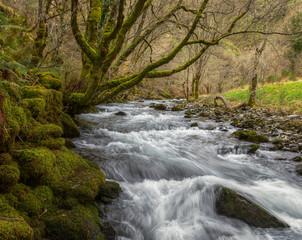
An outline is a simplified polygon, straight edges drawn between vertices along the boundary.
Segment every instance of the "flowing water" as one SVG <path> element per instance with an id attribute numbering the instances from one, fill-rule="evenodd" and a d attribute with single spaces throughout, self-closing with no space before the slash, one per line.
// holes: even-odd
<path id="1" fill-rule="evenodd" d="M 133 102 L 125 104 L 111 104 L 99 106 L 98 113 L 79 115 L 83 126 L 81 130 L 82 136 L 75 140 L 78 152 L 86 158 L 99 164 L 109 180 L 114 180 L 120 183 L 122 190 L 121 196 L 110 205 L 101 207 L 109 221 L 116 231 L 118 240 L 209 240 L 236 239 L 240 240 L 251 239 L 278 239 L 283 240 L 302 239 L 302 178 L 295 174 L 293 162 L 289 160 L 298 154 L 287 152 L 273 152 L 259 149 L 254 155 L 247 154 L 246 147 L 249 143 L 239 142 L 231 137 L 231 133 L 236 130 L 226 123 L 206 122 L 184 119 L 184 112 L 157 111 L 149 107 L 151 101 Z M 215 202 L 218 186 L 224 186 L 232 189 L 254 201 L 291 226 L 287 229 L 263 229 L 253 228 L 242 222 L 237 220 L 218 215 L 215 210 Z M 126 116 L 118 116 L 114 114 L 120 111 L 126 112 Z M 189 127 L 193 121 L 198 122 L 199 127 Z M 276 158 L 284 158 L 288 160 L 277 161 Z M 166 101 L 168 105 L 173 103 Z"/>

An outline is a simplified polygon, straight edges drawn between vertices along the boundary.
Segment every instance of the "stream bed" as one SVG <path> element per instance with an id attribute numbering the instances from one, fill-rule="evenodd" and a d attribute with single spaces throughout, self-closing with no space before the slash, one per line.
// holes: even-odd
<path id="1" fill-rule="evenodd" d="M 79 116 L 82 125 L 80 138 L 75 139 L 76 151 L 84 157 L 99 164 L 108 179 L 116 181 L 120 184 L 122 191 L 120 195 L 112 204 L 99 206 L 117 233 L 116 240 L 221 240 L 274 239 L 283 240 L 302 239 L 302 177 L 297 176 L 294 170 L 294 164 L 289 160 L 298 155 L 290 152 L 268 151 L 264 145 L 254 154 L 247 154 L 247 148 L 250 143 L 240 142 L 231 135 L 236 129 L 227 123 L 217 123 L 213 121 L 203 121 L 196 119 L 184 119 L 184 112 L 158 111 L 148 106 L 152 103 L 163 103 L 169 106 L 173 105 L 173 101 L 145 101 L 120 104 L 116 103 L 98 106 L 98 113 L 83 114 Z M 289 229 L 265 229 L 253 228 L 238 220 L 225 217 L 217 214 L 215 210 L 216 190 L 218 186 L 223 186 L 231 189 L 252 200 L 289 225 Z M 192 122 L 197 122 L 199 127 L 190 127 Z M 115 115 L 122 110 L 125 114 Z"/>

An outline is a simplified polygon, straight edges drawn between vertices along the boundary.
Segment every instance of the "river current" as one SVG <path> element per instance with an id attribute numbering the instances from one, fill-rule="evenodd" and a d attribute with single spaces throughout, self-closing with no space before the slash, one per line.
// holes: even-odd
<path id="1" fill-rule="evenodd" d="M 294 170 L 294 164 L 289 160 L 298 154 L 288 152 L 270 151 L 263 145 L 255 154 L 247 154 L 247 147 L 250 143 L 240 142 L 231 136 L 236 129 L 226 123 L 217 123 L 213 121 L 203 121 L 199 119 L 184 119 L 184 112 L 158 111 L 148 106 L 152 103 L 163 103 L 159 101 L 146 101 L 121 104 L 100 105 L 97 113 L 83 114 L 79 116 L 82 125 L 80 138 L 75 139 L 76 151 L 86 158 L 99 164 L 108 179 L 116 181 L 121 185 L 122 193 L 112 204 L 99 206 L 117 233 L 116 240 L 237 240 L 272 239 L 283 240 L 302 239 L 302 177 L 297 176 Z M 291 228 L 285 229 L 265 229 L 253 228 L 238 220 L 225 217 L 217 214 L 215 210 L 215 202 L 218 186 L 228 187 L 259 204 L 271 213 L 288 224 Z M 192 122 L 198 122 L 199 127 L 190 127 Z M 125 116 L 115 115 L 120 111 L 126 112 Z M 163 102 L 171 107 L 172 101 Z"/>

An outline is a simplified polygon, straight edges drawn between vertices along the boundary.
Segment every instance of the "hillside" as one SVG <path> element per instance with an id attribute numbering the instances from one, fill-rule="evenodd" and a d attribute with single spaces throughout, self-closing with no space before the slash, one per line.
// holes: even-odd
<path id="1" fill-rule="evenodd" d="M 283 81 L 276 83 L 270 84 L 266 84 L 258 87 L 256 98 L 257 98 L 257 103 L 258 107 L 268 108 L 274 110 L 283 110 L 288 111 L 292 113 L 296 113 L 301 114 L 302 112 L 302 80 L 300 79 L 296 81 Z M 232 90 L 223 94 L 227 100 L 234 104 L 248 100 L 249 94 L 249 90 L 248 86 Z"/>

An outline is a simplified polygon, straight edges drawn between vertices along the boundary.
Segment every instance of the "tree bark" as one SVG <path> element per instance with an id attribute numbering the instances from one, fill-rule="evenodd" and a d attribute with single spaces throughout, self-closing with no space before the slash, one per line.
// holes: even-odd
<path id="1" fill-rule="evenodd" d="M 258 74 L 257 74 L 260 58 L 263 51 L 266 45 L 266 41 L 265 39 L 261 47 L 260 48 L 256 48 L 256 52 L 255 53 L 253 70 L 252 75 L 251 90 L 250 97 L 247 105 L 252 107 L 256 105 L 256 101 L 255 100 L 256 96 L 256 92 L 258 81 Z"/>

